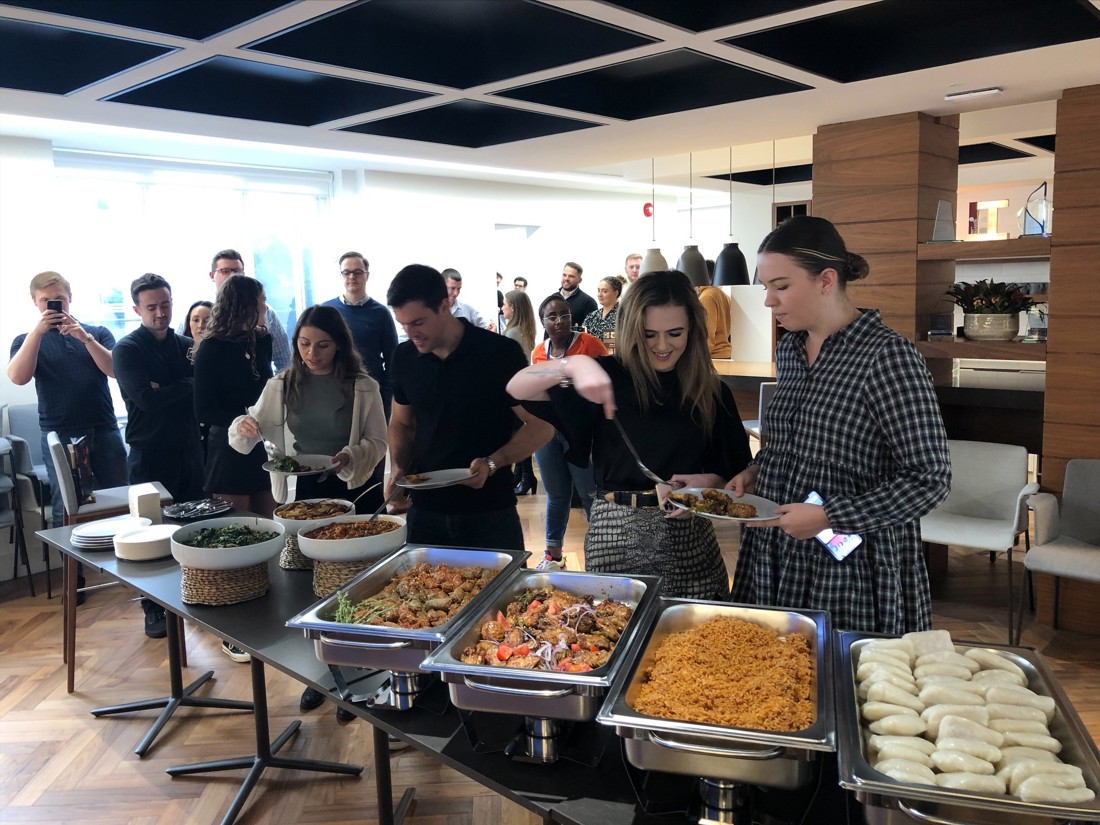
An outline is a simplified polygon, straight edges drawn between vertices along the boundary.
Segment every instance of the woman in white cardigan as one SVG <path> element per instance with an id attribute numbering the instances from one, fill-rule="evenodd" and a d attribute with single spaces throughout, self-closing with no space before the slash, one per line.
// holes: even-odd
<path id="1" fill-rule="evenodd" d="M 306 454 L 331 455 L 335 470 L 326 475 L 297 477 L 296 498 L 338 497 L 354 499 L 366 486 L 377 464 L 384 459 L 387 448 L 387 427 L 377 383 L 365 371 L 344 318 L 331 306 L 312 306 L 298 320 L 292 340 L 293 359 L 291 365 L 267 382 L 256 404 L 234 420 L 229 430 L 229 444 L 240 453 L 249 453 L 258 442 L 267 438 L 285 455 Z M 286 475 L 271 473 L 272 493 L 279 503 L 287 500 Z M 369 494 L 357 502 L 357 512 L 371 512 L 382 503 L 381 488 L 373 496 Z"/>

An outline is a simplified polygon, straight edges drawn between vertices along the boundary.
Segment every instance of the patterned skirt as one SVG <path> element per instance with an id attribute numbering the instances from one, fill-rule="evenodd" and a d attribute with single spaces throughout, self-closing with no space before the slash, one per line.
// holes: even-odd
<path id="1" fill-rule="evenodd" d="M 663 510 L 655 508 L 635 508 L 611 503 L 597 497 L 593 504 L 584 546 L 586 570 L 597 572 L 658 575 L 664 578 L 661 595 L 669 597 L 730 601 L 729 578 L 712 525 L 706 518 L 667 519 Z"/>

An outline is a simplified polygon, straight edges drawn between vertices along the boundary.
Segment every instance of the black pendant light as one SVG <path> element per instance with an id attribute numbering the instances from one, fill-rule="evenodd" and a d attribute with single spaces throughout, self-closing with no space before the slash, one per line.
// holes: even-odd
<path id="1" fill-rule="evenodd" d="M 687 275 L 693 286 L 701 287 L 710 285 L 710 279 L 705 260 L 696 244 L 688 243 L 685 247 L 677 263 L 677 269 Z M 689 241 L 693 241 L 693 155 L 689 153 Z"/>
<path id="2" fill-rule="evenodd" d="M 737 286 L 750 284 L 746 259 L 737 242 L 733 242 L 732 179 L 732 147 L 730 147 L 728 180 L 729 186 L 729 205 L 730 241 L 726 242 L 716 259 L 713 282 L 715 286 Z"/>

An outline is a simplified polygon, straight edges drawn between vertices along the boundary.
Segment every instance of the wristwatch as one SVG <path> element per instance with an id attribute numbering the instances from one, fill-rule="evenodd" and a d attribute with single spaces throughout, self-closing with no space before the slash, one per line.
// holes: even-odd
<path id="1" fill-rule="evenodd" d="M 497 466 L 491 457 L 487 456 L 483 459 L 487 465 L 489 469 L 489 476 L 493 475 L 497 471 Z"/>

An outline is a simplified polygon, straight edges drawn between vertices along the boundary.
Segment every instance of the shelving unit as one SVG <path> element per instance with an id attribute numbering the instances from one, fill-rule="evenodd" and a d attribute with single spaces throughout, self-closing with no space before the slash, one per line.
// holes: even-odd
<path id="1" fill-rule="evenodd" d="M 1049 259 L 1051 248 L 1051 238 L 1042 236 L 1028 236 L 1014 239 L 987 241 L 924 242 L 917 245 L 917 261 L 997 261 L 1004 262 L 1043 259 Z"/>
<path id="2" fill-rule="evenodd" d="M 1025 361 L 1045 361 L 1047 357 L 1047 348 L 1045 343 L 1027 343 L 1012 341 L 1001 342 L 997 341 L 976 341 L 957 338 L 953 340 L 916 342 L 917 349 L 926 358 L 979 359 Z"/>

